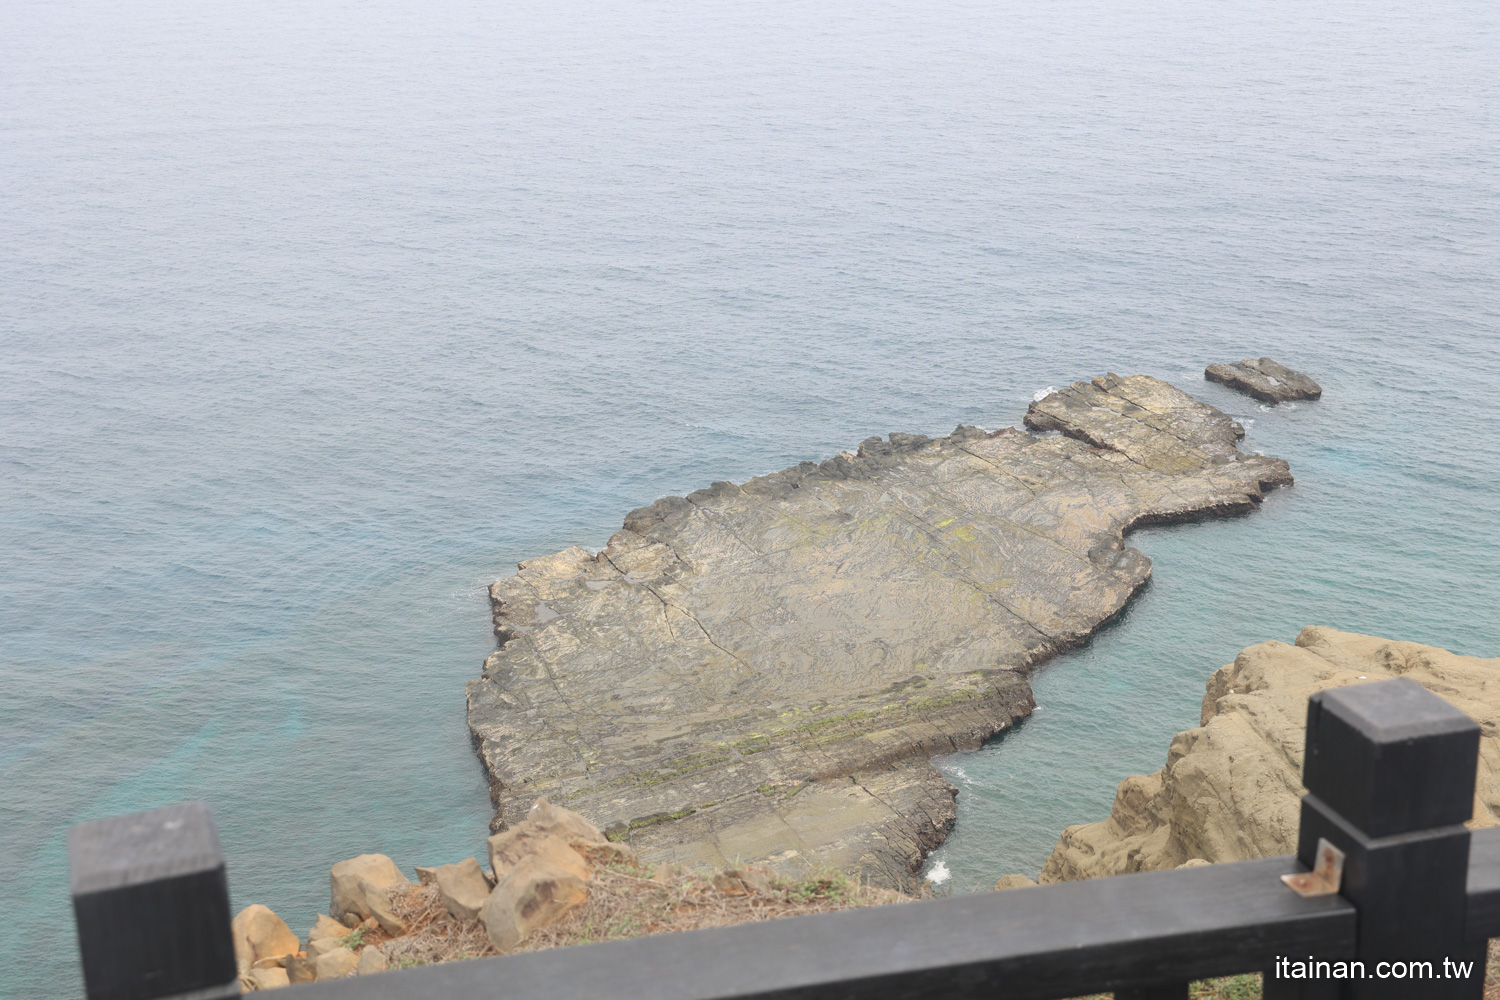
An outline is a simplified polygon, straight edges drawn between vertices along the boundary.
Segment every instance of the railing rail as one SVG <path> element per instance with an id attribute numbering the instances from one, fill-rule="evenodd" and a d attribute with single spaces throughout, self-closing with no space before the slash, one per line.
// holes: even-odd
<path id="1" fill-rule="evenodd" d="M 1310 699 L 1302 815 L 1297 856 L 1181 869 L 849 911 L 463 962 L 291 988 L 307 1000 L 597 1000 L 605 997 L 668 1000 L 1045 1000 L 1113 990 L 1118 1000 L 1185 1000 L 1191 979 L 1266 970 L 1265 1000 L 1408 1000 L 1479 1000 L 1483 990 L 1485 941 L 1500 930 L 1500 829 L 1472 834 L 1462 825 L 1472 808 L 1479 730 L 1474 722 L 1412 681 L 1394 680 L 1322 692 Z M 91 1000 L 203 1000 L 236 994 L 232 957 L 224 965 L 229 936 L 227 890 L 211 820 L 203 807 L 185 806 L 81 825 L 69 839 L 85 979 Z M 1402 979 L 1292 979 L 1279 975 L 1282 959 L 1334 962 L 1434 962 L 1440 977 L 1416 983 Z M 1346 857 L 1340 893 L 1304 899 L 1286 887 L 1278 876 L 1307 869 L 1319 838 L 1329 839 Z M 145 951 L 122 917 L 135 913 L 134 924 L 171 932 Z M 1445 961 L 1472 963 L 1467 976 L 1447 975 Z"/>

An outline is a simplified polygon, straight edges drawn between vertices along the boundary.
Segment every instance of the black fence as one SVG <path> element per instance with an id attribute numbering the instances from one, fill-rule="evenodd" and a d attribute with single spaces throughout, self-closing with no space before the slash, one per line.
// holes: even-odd
<path id="1" fill-rule="evenodd" d="M 1113 990 L 1119 1000 L 1184 1000 L 1193 979 L 1263 971 L 1266 1000 L 1482 998 L 1487 939 L 1500 933 L 1500 829 L 1469 833 L 1480 734 L 1478 724 L 1414 682 L 1400 679 L 1325 691 L 1310 698 L 1300 833 L 1296 855 L 957 897 L 462 962 L 288 988 L 307 1000 L 601 1000 L 608 997 L 648 1000 L 1045 1000 Z M 72 888 L 87 991 L 91 1000 L 201 1000 L 238 995 L 225 871 L 211 817 L 200 803 L 83 824 L 69 834 Z M 1342 881 L 1330 895 L 1302 896 L 1280 876 L 1309 870 L 1322 839 L 1343 854 Z"/>

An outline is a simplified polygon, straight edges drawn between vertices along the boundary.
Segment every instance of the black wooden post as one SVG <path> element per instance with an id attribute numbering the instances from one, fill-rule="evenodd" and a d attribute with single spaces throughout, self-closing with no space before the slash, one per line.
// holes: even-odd
<path id="1" fill-rule="evenodd" d="M 158 1000 L 162 998 L 213 1000 L 240 996 L 230 926 L 231 915 L 224 861 L 210 811 L 204 803 L 196 802 L 79 824 L 68 832 L 71 889 L 88 1000 Z"/>
<path id="2" fill-rule="evenodd" d="M 1265 1000 L 1336 997 L 1346 1000 L 1479 1000 L 1484 989 L 1485 943 L 1464 941 L 1470 835 L 1463 823 L 1471 818 L 1480 731 L 1474 721 L 1414 681 L 1402 678 L 1319 692 L 1309 702 L 1303 800 L 1296 857 L 1311 867 L 1320 837 L 1345 853 L 1341 895 L 1357 907 L 1357 959 L 1364 964 L 1358 975 L 1340 980 L 1296 977 L 1294 963 L 1314 956 L 1287 955 L 1288 963 L 1266 971 Z M 1454 963 L 1472 963 L 1465 977 Z"/>

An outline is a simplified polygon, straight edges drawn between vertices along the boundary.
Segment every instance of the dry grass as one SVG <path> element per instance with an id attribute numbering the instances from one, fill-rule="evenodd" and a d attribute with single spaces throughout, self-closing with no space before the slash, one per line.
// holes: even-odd
<path id="1" fill-rule="evenodd" d="M 677 868 L 649 870 L 609 848 L 600 849 L 575 844 L 593 866 L 587 901 L 553 926 L 537 930 L 516 950 L 524 952 L 596 942 L 909 901 L 910 897 L 888 890 L 859 885 L 837 871 L 819 872 L 797 881 L 771 878 L 769 891 L 727 891 L 715 886 L 713 879 Z M 394 939 L 371 927 L 361 943 L 379 945 L 393 967 L 402 968 L 496 955 L 479 921 L 461 921 L 446 912 L 435 886 L 422 884 L 392 898 L 392 907 L 410 930 Z M 1262 986 L 1258 973 L 1198 981 L 1190 986 L 1190 1000 L 1261 1000 Z M 1500 939 L 1494 939 L 1488 950 L 1484 1000 L 1500 1000 Z M 1078 1000 L 1109 1000 L 1109 993 Z"/>
<path id="2" fill-rule="evenodd" d="M 689 930 L 906 901 L 910 898 L 892 891 L 857 884 L 838 871 L 820 872 L 795 881 L 772 878 L 766 891 L 744 891 L 743 885 L 731 884 L 728 891 L 715 886 L 713 879 L 676 868 L 646 869 L 612 849 L 575 845 L 594 867 L 586 902 L 557 922 L 530 935 L 517 951 L 524 952 L 602 941 Z M 373 936 L 366 942 L 378 944 L 394 967 L 407 967 L 496 955 L 479 921 L 460 921 L 446 912 L 435 886 L 418 886 L 392 898 L 392 907 L 410 930 L 399 937 Z"/>

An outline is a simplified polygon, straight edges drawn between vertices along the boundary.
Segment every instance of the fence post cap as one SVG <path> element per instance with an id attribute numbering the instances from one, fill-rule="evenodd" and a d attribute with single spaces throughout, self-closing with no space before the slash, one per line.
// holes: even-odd
<path id="1" fill-rule="evenodd" d="M 1307 790 L 1368 836 L 1378 837 L 1464 822 L 1471 818 L 1480 731 L 1476 721 L 1411 679 L 1399 678 L 1321 691 L 1309 699 L 1304 780 Z"/>
<path id="2" fill-rule="evenodd" d="M 74 897 L 223 867 L 224 859 L 212 815 L 205 802 L 194 801 L 128 815 L 83 822 L 68 830 L 67 843 L 71 891 Z"/>

